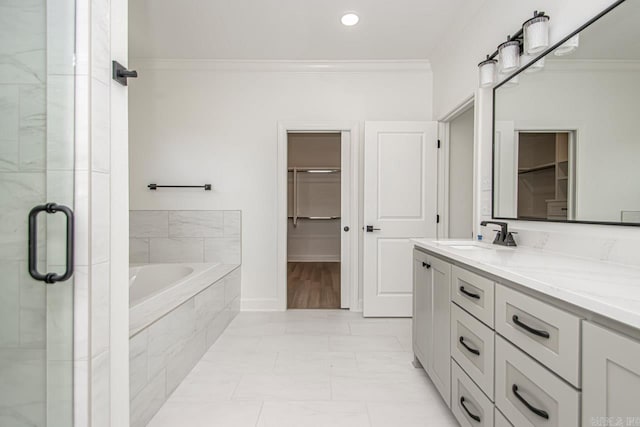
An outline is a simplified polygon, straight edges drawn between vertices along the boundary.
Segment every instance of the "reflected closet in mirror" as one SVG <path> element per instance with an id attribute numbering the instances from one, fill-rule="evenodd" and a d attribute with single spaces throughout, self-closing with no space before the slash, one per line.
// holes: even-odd
<path id="1" fill-rule="evenodd" d="M 637 165 L 640 158 L 640 140 L 637 129 L 640 92 L 640 3 L 627 0 L 614 5 L 513 74 L 494 88 L 493 194 L 493 218 L 545 221 L 596 223 L 622 225 L 640 225 L 640 169 Z M 544 58 L 544 67 L 530 67 L 535 63 L 540 63 Z"/>

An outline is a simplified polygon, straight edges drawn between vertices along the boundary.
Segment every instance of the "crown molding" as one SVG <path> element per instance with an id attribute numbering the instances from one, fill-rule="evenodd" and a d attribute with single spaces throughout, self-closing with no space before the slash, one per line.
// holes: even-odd
<path id="1" fill-rule="evenodd" d="M 138 67 L 149 69 L 183 70 L 188 69 L 219 71 L 260 72 L 396 72 L 431 72 L 431 63 L 427 60 L 384 60 L 330 61 L 282 60 L 209 60 L 173 59 L 131 58 L 129 62 L 130 67 Z"/>

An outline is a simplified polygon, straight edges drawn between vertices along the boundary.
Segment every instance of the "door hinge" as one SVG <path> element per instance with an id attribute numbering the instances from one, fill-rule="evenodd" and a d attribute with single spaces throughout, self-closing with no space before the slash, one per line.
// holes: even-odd
<path id="1" fill-rule="evenodd" d="M 437 142 L 437 148 L 440 149 L 441 147 L 441 140 L 438 139 Z"/>
<path id="2" fill-rule="evenodd" d="M 436 223 L 440 223 L 440 216 L 439 213 L 436 217 Z"/>

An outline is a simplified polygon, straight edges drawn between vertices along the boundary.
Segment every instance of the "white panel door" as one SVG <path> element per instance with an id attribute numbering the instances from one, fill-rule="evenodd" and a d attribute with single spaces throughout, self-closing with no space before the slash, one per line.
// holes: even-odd
<path id="1" fill-rule="evenodd" d="M 501 218 L 517 218 L 517 199 L 518 177 L 517 171 L 518 163 L 518 143 L 514 127 L 514 122 L 506 121 L 495 121 L 494 159 L 495 163 L 494 168 L 494 209 L 493 216 Z"/>
<path id="2" fill-rule="evenodd" d="M 412 313 L 412 238 L 429 237 L 436 238 L 437 192 L 437 122 L 365 122 L 364 201 L 364 317 L 411 317 Z"/>

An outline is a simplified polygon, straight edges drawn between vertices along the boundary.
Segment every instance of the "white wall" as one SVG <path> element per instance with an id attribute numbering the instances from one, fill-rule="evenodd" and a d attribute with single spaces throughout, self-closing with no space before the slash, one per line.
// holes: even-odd
<path id="1" fill-rule="evenodd" d="M 524 20 L 528 18 L 534 10 L 543 10 L 551 16 L 551 42 L 555 43 L 614 2 L 610 0 L 548 0 L 515 2 L 508 0 L 493 0 L 484 2 L 461 13 L 459 21 L 441 38 L 443 42 L 431 58 L 434 80 L 434 118 L 441 118 L 475 93 L 476 119 L 475 141 L 474 212 L 474 226 L 478 229 L 480 220 L 491 218 L 491 195 L 492 89 L 478 89 L 477 64 L 501 42 L 506 39 L 506 35 L 515 32 Z M 554 224 L 513 221 L 512 225 L 522 230 L 526 229 L 544 232 L 547 236 L 562 235 L 565 240 L 578 239 L 593 235 L 625 239 L 640 239 L 640 228 L 567 224 Z M 578 250 L 578 246 L 570 245 L 573 251 Z"/>
<path id="2" fill-rule="evenodd" d="M 413 62 L 403 64 L 385 63 L 238 63 L 199 61 L 177 61 L 145 62 L 132 60 L 141 77 L 130 85 L 130 170 L 131 209 L 222 209 L 243 211 L 243 275 L 242 294 L 244 309 L 277 309 L 276 256 L 276 190 L 277 122 L 284 121 L 430 120 L 432 116 L 432 77 L 427 65 Z M 214 191 L 150 191 L 145 187 L 152 182 L 170 184 L 213 184 Z"/>

